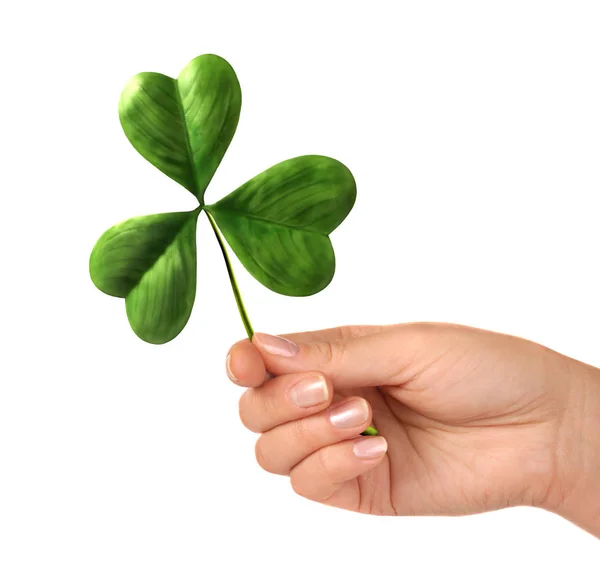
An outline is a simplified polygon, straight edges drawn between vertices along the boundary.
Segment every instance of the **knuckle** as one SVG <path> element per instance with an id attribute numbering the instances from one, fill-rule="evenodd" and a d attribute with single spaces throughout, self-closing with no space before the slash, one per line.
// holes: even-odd
<path id="1" fill-rule="evenodd" d="M 262 469 L 268 472 L 271 472 L 269 459 L 265 449 L 264 442 L 262 437 L 257 440 L 255 447 L 255 457 L 257 462 Z"/>
<path id="2" fill-rule="evenodd" d="M 261 388 L 260 392 L 256 394 L 255 404 L 257 408 L 259 415 L 267 421 L 271 425 L 280 425 L 282 416 L 279 399 L 274 391 L 270 389 Z"/>
<path id="3" fill-rule="evenodd" d="M 334 366 L 343 359 L 344 349 L 344 343 L 340 342 L 324 342 L 315 344 L 320 359 L 325 366 Z"/>
<path id="4" fill-rule="evenodd" d="M 290 442 L 292 447 L 298 447 L 305 448 L 307 444 L 311 442 L 314 438 L 312 431 L 309 426 L 309 422 L 303 420 L 299 420 L 290 424 Z"/>
<path id="5" fill-rule="evenodd" d="M 252 397 L 250 390 L 243 393 L 239 400 L 238 407 L 239 416 L 242 423 L 247 429 L 253 432 L 258 432 L 257 427 L 255 423 L 252 419 L 253 415 L 250 410 L 252 406 L 252 402 L 248 400 Z"/>
<path id="6" fill-rule="evenodd" d="M 310 488 L 307 484 L 307 479 L 302 477 L 302 473 L 297 471 L 293 471 L 290 476 L 290 483 L 293 490 L 296 494 L 302 497 L 310 499 L 312 497 Z"/>
<path id="7" fill-rule="evenodd" d="M 334 482 L 333 465 L 330 446 L 320 450 L 316 455 L 317 470 L 319 474 L 320 479 L 329 482 Z"/>
<path id="8" fill-rule="evenodd" d="M 291 471 L 290 476 L 290 483 L 294 492 L 300 496 L 316 502 L 326 502 L 334 494 L 338 487 L 333 476 L 332 471 L 333 466 L 327 447 L 317 454 L 316 453 L 313 464 L 312 459 L 309 465 L 301 465 Z"/>
<path id="9" fill-rule="evenodd" d="M 422 340 L 428 340 L 432 336 L 440 333 L 440 331 L 448 330 L 453 328 L 453 325 L 449 324 L 443 324 L 427 322 L 417 322 L 411 324 L 411 330 L 415 338 Z"/>
<path id="10" fill-rule="evenodd" d="M 278 475 L 289 475 L 289 469 L 285 458 L 282 459 L 276 450 L 281 448 L 271 439 L 269 444 L 264 435 L 257 440 L 255 447 L 255 458 L 260 467 L 267 472 Z"/>
<path id="11" fill-rule="evenodd" d="M 315 343 L 315 349 L 317 352 L 320 360 L 326 365 L 330 364 L 333 357 L 333 350 L 332 346 L 330 342 Z"/>
<path id="12" fill-rule="evenodd" d="M 365 336 L 365 334 L 372 334 L 386 332 L 393 327 L 389 325 L 346 325 L 344 326 L 338 327 L 338 340 L 342 342 L 355 340 Z"/>
<path id="13" fill-rule="evenodd" d="M 346 325 L 338 328 L 338 332 L 339 338 L 342 341 L 350 340 L 358 337 L 360 333 L 359 332 L 359 327 L 350 325 Z"/>

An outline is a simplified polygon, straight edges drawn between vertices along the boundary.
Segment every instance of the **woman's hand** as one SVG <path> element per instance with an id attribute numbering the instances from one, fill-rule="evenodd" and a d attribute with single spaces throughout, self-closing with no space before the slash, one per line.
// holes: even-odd
<path id="1" fill-rule="evenodd" d="M 227 358 L 228 375 L 237 385 L 251 387 L 240 398 L 240 414 L 245 426 L 261 435 L 256 444 L 257 461 L 266 471 L 289 476 L 295 492 L 310 499 L 349 510 L 385 515 L 462 515 L 520 505 L 539 506 L 559 513 L 600 536 L 600 453 L 595 453 L 600 436 L 600 373 L 595 369 L 523 339 L 460 326 L 441 324 L 407 324 L 384 327 L 348 327 L 277 337 L 256 333 L 252 342 L 242 341 L 233 346 Z M 359 435 L 372 424 L 381 434 L 375 437 Z"/>

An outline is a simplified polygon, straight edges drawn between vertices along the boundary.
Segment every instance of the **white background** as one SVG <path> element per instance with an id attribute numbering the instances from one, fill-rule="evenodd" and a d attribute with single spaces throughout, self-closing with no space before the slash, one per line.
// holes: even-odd
<path id="1" fill-rule="evenodd" d="M 255 282 L 236 262 L 238 279 L 256 330 L 277 333 L 352 323 L 389 323 L 418 320 L 450 321 L 521 335 L 600 367 L 599 251 L 598 202 L 600 186 L 600 6 L 597 1 L 396 1 L 392 2 L 129 1 L 114 2 L 7 2 L 0 10 L 2 77 L 0 120 L 0 247 L 2 267 L 0 314 L 0 577 L 4 581 L 261 579 L 372 579 L 599 579 L 599 542 L 556 516 L 528 508 L 464 518 L 376 518 L 321 507 L 295 496 L 285 478 L 264 474 L 254 462 L 254 436 L 243 429 L 237 415 L 238 389 L 225 380 L 225 351 L 244 334 L 219 251 L 205 218 L 200 219 L 198 301 L 188 326 L 174 342 L 158 347 L 142 343 L 129 329 L 122 302 L 97 292 L 88 277 L 87 260 L 96 238 L 110 225 L 134 215 L 193 208 L 194 198 L 140 157 L 122 134 L 116 109 L 120 91 L 130 76 L 146 69 L 175 76 L 191 58 L 210 51 L 229 59 L 241 80 L 244 102 L 238 132 L 208 192 L 211 202 L 277 161 L 304 153 L 332 155 L 351 167 L 360 188 L 354 211 L 332 237 L 337 253 L 337 273 L 330 287 L 312 298 L 293 299 L 276 295 Z"/>

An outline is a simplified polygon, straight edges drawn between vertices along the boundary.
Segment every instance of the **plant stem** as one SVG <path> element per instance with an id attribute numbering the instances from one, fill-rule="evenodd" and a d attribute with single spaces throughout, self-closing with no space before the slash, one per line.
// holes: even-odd
<path id="1" fill-rule="evenodd" d="M 216 223 L 210 213 L 205 209 L 205 210 L 222 252 L 226 265 L 235 300 L 247 334 L 249 339 L 252 340 L 254 332 L 242 299 L 235 277 L 229 256 L 226 249 L 225 243 L 219 231 Z"/>

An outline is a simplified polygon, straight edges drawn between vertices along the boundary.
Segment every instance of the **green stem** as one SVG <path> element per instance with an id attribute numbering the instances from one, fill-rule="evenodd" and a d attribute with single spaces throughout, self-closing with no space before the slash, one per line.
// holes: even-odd
<path id="1" fill-rule="evenodd" d="M 210 213 L 205 210 L 220 247 L 226 264 L 227 270 L 235 299 L 243 323 L 249 339 L 252 340 L 254 332 L 242 299 L 235 277 L 229 256 L 228 255 L 224 241 L 219 231 L 216 223 Z"/>

